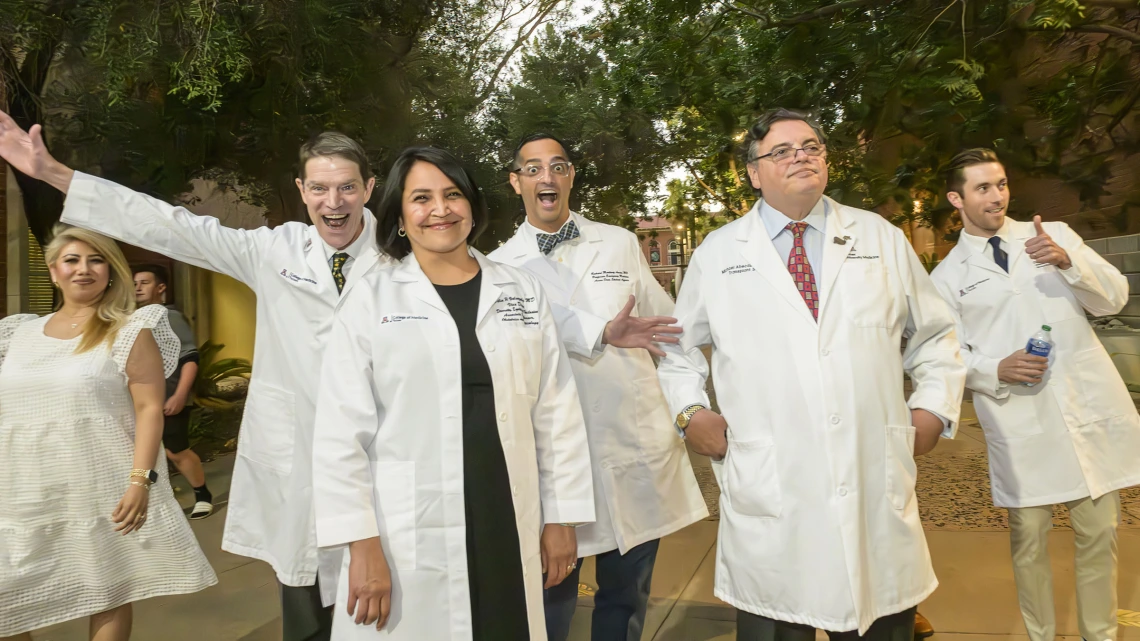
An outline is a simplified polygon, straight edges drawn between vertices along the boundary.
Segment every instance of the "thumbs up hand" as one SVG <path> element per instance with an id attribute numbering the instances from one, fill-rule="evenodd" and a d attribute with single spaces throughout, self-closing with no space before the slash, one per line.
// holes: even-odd
<path id="1" fill-rule="evenodd" d="M 1053 265 L 1063 270 L 1069 269 L 1072 264 L 1066 251 L 1056 244 L 1044 229 L 1039 215 L 1034 217 L 1034 224 L 1036 232 L 1036 236 L 1026 241 L 1025 248 L 1026 252 L 1036 263 Z"/>

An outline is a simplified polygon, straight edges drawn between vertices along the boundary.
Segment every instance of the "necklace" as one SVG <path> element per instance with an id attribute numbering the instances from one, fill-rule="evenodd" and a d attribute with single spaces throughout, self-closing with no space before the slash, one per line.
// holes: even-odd
<path id="1" fill-rule="evenodd" d="M 70 329 L 76 329 L 81 323 L 86 321 L 90 316 L 90 314 L 84 316 L 83 321 L 76 322 L 70 324 Z M 74 315 L 70 316 L 70 320 L 75 320 L 77 316 Z"/>

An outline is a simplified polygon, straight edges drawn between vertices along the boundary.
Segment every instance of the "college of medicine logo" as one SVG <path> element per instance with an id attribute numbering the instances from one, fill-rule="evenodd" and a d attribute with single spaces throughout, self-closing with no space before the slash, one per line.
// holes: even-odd
<path id="1" fill-rule="evenodd" d="M 390 322 L 388 317 L 386 316 L 384 316 L 381 321 L 382 324 Z"/>

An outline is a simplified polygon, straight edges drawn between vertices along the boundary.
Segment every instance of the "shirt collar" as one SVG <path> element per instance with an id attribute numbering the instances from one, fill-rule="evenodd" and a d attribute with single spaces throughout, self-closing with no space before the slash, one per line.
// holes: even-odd
<path id="1" fill-rule="evenodd" d="M 969 234 L 963 229 L 960 235 L 959 242 L 974 253 L 983 253 L 987 251 L 987 247 L 990 239 Z M 1012 231 L 1009 218 L 1006 217 L 1002 226 L 995 235 L 1000 238 L 1001 244 L 1004 248 L 1009 248 Z"/>
<path id="2" fill-rule="evenodd" d="M 788 224 L 795 222 L 787 216 L 774 208 L 766 201 L 761 201 L 759 215 L 770 238 L 774 239 L 785 230 Z M 820 233 L 825 233 L 826 225 L 827 205 L 826 200 L 822 196 L 803 221 Z"/>
<path id="3" fill-rule="evenodd" d="M 527 237 L 530 242 L 537 243 L 537 234 L 541 233 L 546 234 L 548 233 L 530 224 L 529 219 L 524 218 L 524 219 L 519 228 Z M 569 216 L 560 229 L 554 233 L 556 234 L 566 227 L 570 222 L 575 221 L 575 215 L 572 211 Z M 579 225 L 579 233 L 581 230 L 581 226 Z M 576 226 L 579 223 L 575 222 Z"/>
<path id="4" fill-rule="evenodd" d="M 346 253 L 350 258 L 355 259 L 361 254 L 367 242 L 368 235 L 373 233 L 371 222 L 372 216 L 366 208 L 363 215 L 363 222 L 364 226 L 359 236 L 351 243 L 346 248 L 338 250 L 330 245 L 321 238 L 321 243 L 324 249 L 326 260 L 331 261 L 334 254 L 340 252 Z"/>

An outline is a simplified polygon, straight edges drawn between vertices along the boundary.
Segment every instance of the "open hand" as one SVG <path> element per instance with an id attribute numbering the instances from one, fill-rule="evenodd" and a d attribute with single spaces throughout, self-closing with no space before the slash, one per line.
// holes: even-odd
<path id="1" fill-rule="evenodd" d="M 1069 269 L 1072 265 L 1067 252 L 1053 241 L 1043 228 L 1040 215 L 1034 217 L 1034 223 L 1037 235 L 1027 240 L 1025 246 L 1026 253 L 1037 263 L 1053 265 L 1063 270 Z"/>
<path id="2" fill-rule="evenodd" d="M 675 326 L 677 318 L 661 316 L 639 317 L 630 315 L 635 304 L 635 297 L 631 295 L 627 303 L 614 319 L 607 323 L 603 333 L 603 343 L 623 348 L 644 348 L 656 357 L 664 357 L 665 353 L 656 343 L 680 343 L 676 335 L 682 334 L 682 328 Z"/>
<path id="3" fill-rule="evenodd" d="M 26 133 L 6 112 L 0 111 L 0 157 L 17 170 L 33 178 L 45 181 L 66 193 L 74 172 L 54 159 L 48 151 L 44 143 L 41 125 L 34 125 Z"/>
<path id="4" fill-rule="evenodd" d="M 126 491 L 116 507 L 112 515 L 112 520 L 117 526 L 114 530 L 125 535 L 131 532 L 139 530 L 146 522 L 149 499 L 149 492 L 146 488 L 135 485 L 129 485 Z"/>
<path id="5" fill-rule="evenodd" d="M 377 631 L 381 630 L 389 618 L 391 607 L 392 582 L 389 568 L 378 537 L 352 542 L 349 546 L 350 561 L 347 612 L 358 625 L 375 625 Z"/>

